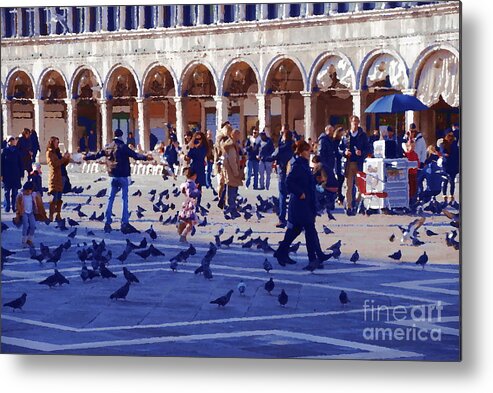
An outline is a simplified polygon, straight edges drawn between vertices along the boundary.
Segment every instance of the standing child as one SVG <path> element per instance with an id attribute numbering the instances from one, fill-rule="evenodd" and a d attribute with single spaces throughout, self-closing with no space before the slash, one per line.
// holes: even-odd
<path id="1" fill-rule="evenodd" d="M 418 184 L 417 180 L 418 174 L 418 169 L 420 164 L 419 157 L 415 150 L 415 141 L 411 138 L 405 145 L 406 148 L 404 154 L 408 161 L 413 161 L 417 163 L 417 168 L 410 168 L 408 172 L 409 192 L 409 198 L 412 203 L 415 199 L 417 194 L 418 188 Z"/>
<path id="2" fill-rule="evenodd" d="M 38 163 L 33 163 L 33 170 L 27 179 L 33 183 L 33 195 L 35 199 L 38 210 L 35 216 L 36 220 L 46 222 L 48 219 L 46 212 L 44 208 L 42 196 L 43 196 L 41 170 L 41 165 Z"/>
<path id="3" fill-rule="evenodd" d="M 186 168 L 184 171 L 187 181 L 180 186 L 182 192 L 187 197 L 182 205 L 182 209 L 179 214 L 180 221 L 178 227 L 178 233 L 180 236 L 180 242 L 186 242 L 188 233 L 192 230 L 197 221 L 196 209 L 197 205 L 197 201 L 200 196 L 200 191 L 195 182 L 197 178 L 197 174 L 190 168 Z"/>
<path id="4" fill-rule="evenodd" d="M 16 215 L 15 222 L 18 223 L 22 222 L 22 245 L 25 246 L 33 247 L 33 238 L 36 227 L 35 222 L 35 215 L 38 211 L 38 207 L 36 204 L 36 200 L 33 194 L 33 184 L 31 181 L 27 181 L 24 185 L 22 191 L 17 195 L 16 202 Z"/>

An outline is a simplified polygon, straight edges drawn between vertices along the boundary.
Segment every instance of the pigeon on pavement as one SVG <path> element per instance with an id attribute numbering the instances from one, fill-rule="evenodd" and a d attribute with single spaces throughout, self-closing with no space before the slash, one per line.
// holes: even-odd
<path id="1" fill-rule="evenodd" d="M 26 293 L 23 293 L 20 297 L 12 301 L 8 302 L 3 305 L 6 307 L 11 307 L 13 310 L 14 313 L 16 308 L 22 310 L 22 308 L 24 305 L 26 301 L 27 295 Z"/>
<path id="2" fill-rule="evenodd" d="M 210 301 L 210 304 L 216 304 L 219 306 L 217 307 L 224 306 L 229 303 L 231 296 L 234 291 L 233 290 L 229 290 L 227 294 L 218 298 L 214 300 Z"/>

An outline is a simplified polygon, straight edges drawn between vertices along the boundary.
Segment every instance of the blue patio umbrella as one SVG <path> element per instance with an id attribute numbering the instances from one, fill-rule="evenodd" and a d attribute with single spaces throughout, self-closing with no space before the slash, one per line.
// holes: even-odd
<path id="1" fill-rule="evenodd" d="M 373 102 L 365 111 L 365 113 L 400 113 L 408 111 L 420 111 L 429 109 L 426 105 L 422 103 L 419 99 L 415 97 L 410 95 L 400 94 L 392 94 L 380 98 Z"/>

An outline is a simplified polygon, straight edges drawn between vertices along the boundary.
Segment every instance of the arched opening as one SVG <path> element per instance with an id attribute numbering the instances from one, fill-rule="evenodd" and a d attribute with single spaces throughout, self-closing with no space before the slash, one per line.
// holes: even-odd
<path id="1" fill-rule="evenodd" d="M 123 66 L 118 66 L 112 72 L 108 80 L 106 89 L 107 95 L 107 115 L 111 122 L 111 128 L 109 132 L 116 129 L 122 129 L 125 140 L 128 136 L 131 131 L 136 139 L 136 144 L 140 145 L 139 136 L 137 130 L 138 108 L 136 101 L 138 94 L 137 83 L 131 71 L 127 68 Z M 106 137 L 111 139 L 111 134 Z"/>
<path id="2" fill-rule="evenodd" d="M 16 135 L 21 133 L 24 128 L 35 129 L 34 118 L 34 106 L 32 100 L 35 98 L 33 84 L 30 78 L 26 72 L 19 70 L 12 74 L 7 82 L 6 93 L 7 105 L 10 105 L 10 116 L 11 120 L 10 125 L 11 129 L 6 132 Z"/>
<path id="3" fill-rule="evenodd" d="M 75 150 L 85 151 L 86 150 L 93 151 L 101 149 L 102 145 L 101 117 L 99 105 L 98 101 L 101 97 L 101 87 L 96 76 L 92 70 L 88 68 L 81 68 L 74 77 L 72 88 L 72 97 L 75 101 L 75 108 L 74 140 Z M 84 138 L 83 142 L 80 140 Z"/>
<path id="4" fill-rule="evenodd" d="M 278 142 L 282 124 L 288 124 L 291 130 L 295 130 L 301 134 L 305 134 L 304 125 L 304 109 L 303 98 L 301 93 L 304 89 L 304 84 L 302 75 L 300 70 L 293 60 L 287 58 L 283 58 L 274 63 L 270 70 L 266 79 L 265 91 L 266 93 L 266 125 L 275 144 Z"/>
<path id="5" fill-rule="evenodd" d="M 145 129 L 155 136 L 158 140 L 166 142 L 169 136 L 169 131 L 176 123 L 176 109 L 174 100 L 175 92 L 175 86 L 173 78 L 169 70 L 165 67 L 161 65 L 156 65 L 149 70 L 145 77 L 143 90 L 144 94 L 145 125 Z"/>
<path id="6" fill-rule="evenodd" d="M 405 65 L 393 55 L 388 53 L 380 53 L 375 56 L 369 61 L 364 69 L 362 83 L 362 89 L 361 99 L 363 108 L 367 107 L 376 100 L 384 96 L 392 94 L 400 94 L 408 85 L 408 77 Z M 366 114 L 360 123 L 365 127 L 367 132 L 378 129 L 385 134 L 387 126 L 397 127 L 398 136 L 402 136 L 405 131 L 405 113 L 398 114 Z"/>
<path id="7" fill-rule="evenodd" d="M 40 99 L 44 101 L 44 109 L 42 114 L 43 118 L 42 120 L 43 124 L 42 129 L 45 131 L 39 136 L 41 145 L 46 146 L 47 141 L 51 136 L 55 136 L 59 138 L 61 151 L 69 150 L 69 145 L 67 127 L 67 106 L 65 100 L 67 97 L 67 90 L 65 81 L 61 74 L 55 70 L 49 70 L 42 78 L 40 84 Z"/>
<path id="8" fill-rule="evenodd" d="M 353 109 L 353 101 L 350 91 L 354 89 L 354 71 L 350 63 L 346 60 L 337 55 L 331 55 L 320 61 L 313 74 L 311 87 L 313 94 L 314 115 L 313 122 L 317 138 L 322 133 L 326 125 L 330 124 L 336 127 L 341 126 L 347 129 L 349 126 L 349 117 Z"/>
<path id="9" fill-rule="evenodd" d="M 233 63 L 225 73 L 223 84 L 223 95 L 228 99 L 228 119 L 234 128 L 238 128 L 241 132 L 243 138 L 245 138 L 250 129 L 255 126 L 258 127 L 259 122 L 258 115 L 258 104 L 256 96 L 258 92 L 258 81 L 254 71 L 249 64 L 243 61 Z"/>
<path id="10" fill-rule="evenodd" d="M 447 129 L 451 128 L 452 124 L 459 123 L 460 117 L 459 60 L 456 55 L 449 51 L 444 49 L 440 49 L 432 53 L 424 59 L 418 71 L 416 96 L 431 109 L 419 113 L 419 126 L 422 130 L 424 136 L 430 144 L 438 139 L 443 137 Z"/>
<path id="11" fill-rule="evenodd" d="M 183 99 L 183 116 L 184 120 L 183 125 L 185 133 L 191 130 L 200 130 L 205 132 L 210 125 L 215 124 L 216 107 L 214 97 L 216 94 L 216 87 L 212 73 L 204 64 L 196 64 L 189 68 L 185 73 L 182 79 L 183 81 L 182 93 Z"/>

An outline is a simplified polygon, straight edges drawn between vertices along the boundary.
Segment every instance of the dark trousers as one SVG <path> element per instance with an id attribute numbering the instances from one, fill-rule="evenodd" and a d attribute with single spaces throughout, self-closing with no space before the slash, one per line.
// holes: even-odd
<path id="1" fill-rule="evenodd" d="M 237 211 L 236 200 L 238 193 L 238 187 L 233 187 L 229 185 L 227 187 L 228 207 L 228 211 L 231 212 L 235 212 Z"/>
<path id="2" fill-rule="evenodd" d="M 208 160 L 207 159 L 206 170 L 206 188 L 208 188 L 208 189 L 213 187 L 212 184 L 212 180 L 213 162 Z"/>
<path id="3" fill-rule="evenodd" d="M 311 223 L 303 225 L 294 225 L 288 222 L 288 225 L 283 241 L 281 241 L 277 254 L 280 256 L 287 256 L 289 252 L 289 248 L 294 241 L 301 233 L 304 230 L 309 261 L 313 261 L 317 259 L 317 254 L 321 254 L 321 250 L 318 235 L 315 227 L 315 223 Z"/>
<path id="4" fill-rule="evenodd" d="M 18 189 L 11 188 L 4 186 L 4 192 L 5 208 L 8 212 L 12 206 L 12 211 L 16 211 L 15 200 L 18 193 Z"/>
<path id="5" fill-rule="evenodd" d="M 457 175 L 457 173 L 447 173 L 447 175 L 442 184 L 442 192 L 445 197 L 447 193 L 448 184 L 450 184 L 450 193 L 449 195 L 453 197 L 455 193 L 455 179 Z"/>
<path id="6" fill-rule="evenodd" d="M 286 223 L 287 203 L 287 199 L 288 195 L 286 181 L 287 176 L 286 171 L 278 167 L 278 177 L 279 199 L 279 203 L 278 218 L 281 223 Z"/>

